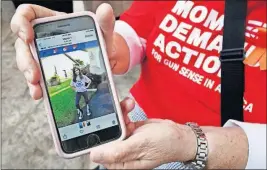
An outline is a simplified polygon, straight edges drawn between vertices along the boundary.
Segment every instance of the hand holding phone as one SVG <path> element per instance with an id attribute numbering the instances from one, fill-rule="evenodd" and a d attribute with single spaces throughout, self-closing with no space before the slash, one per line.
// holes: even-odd
<path id="1" fill-rule="evenodd" d="M 38 83 L 41 77 L 41 84 L 46 102 L 54 138 L 59 154 L 65 158 L 69 158 L 83 154 L 88 153 L 91 147 L 106 142 L 124 138 L 125 134 L 125 129 L 124 129 L 120 111 L 117 105 L 115 90 L 112 84 L 112 79 L 105 52 L 97 47 L 103 46 L 102 37 L 98 37 L 100 31 L 98 25 L 93 22 L 89 17 L 83 14 L 77 15 L 72 15 L 40 20 L 36 23 L 43 23 L 36 26 L 34 31 L 29 22 L 36 17 L 44 17 L 62 15 L 60 13 L 34 5 L 31 6 L 21 6 L 12 21 L 12 30 L 18 34 L 20 38 L 16 43 L 17 55 L 17 59 L 24 62 L 18 62 L 19 69 L 24 72 L 26 78 L 33 98 L 37 99 L 42 96 L 42 92 Z M 90 83 L 86 75 L 81 74 L 82 68 L 99 76 L 106 76 L 105 82 L 101 82 L 102 87 L 106 83 L 106 94 L 112 95 L 109 111 L 95 118 L 101 118 L 101 120 L 94 120 L 95 124 L 100 121 L 106 128 L 97 125 L 94 130 L 89 128 L 86 133 L 82 128 L 91 126 L 92 122 L 88 121 L 90 114 L 92 105 L 90 105 L 83 85 L 86 81 Z M 70 121 L 71 119 L 63 120 L 60 117 L 67 112 L 60 110 L 57 101 L 63 101 L 63 98 L 67 98 L 68 84 L 76 89 L 76 101 L 77 116 L 72 112 L 70 116 L 75 117 Z M 105 35 L 107 52 L 109 52 L 112 46 L 111 42 L 112 38 L 109 37 L 109 32 L 113 33 L 112 24 L 106 24 Z M 93 48 L 95 48 L 95 55 L 104 57 L 95 57 L 94 69 L 87 68 L 88 64 L 91 60 L 83 56 Z M 34 61 L 26 44 L 32 42 L 31 48 L 36 60 Z M 85 106 L 82 110 L 79 105 L 82 97 L 84 98 Z M 55 92 L 54 86 L 60 87 L 60 90 Z M 74 39 L 82 35 L 86 37 L 76 39 L 74 44 Z M 77 128 L 80 128 L 79 135 L 77 133 Z M 64 92 L 67 95 L 57 95 Z M 77 53 L 78 49 L 84 53 Z M 40 74 L 39 66 L 42 70 L 42 74 Z M 85 118 L 83 116 L 87 117 L 85 121 L 80 121 Z M 28 16 L 25 15 L 26 7 Z M 111 123 L 115 126 L 106 125 Z M 65 74 L 59 76 L 60 72 Z M 67 75 L 71 73 L 71 78 Z M 87 116 L 82 112 L 87 112 Z M 96 114 L 100 111 L 94 111 Z M 67 69 L 65 65 L 69 65 Z M 65 75 L 65 80 L 63 81 Z"/>
<path id="2" fill-rule="evenodd" d="M 34 36 L 34 32 L 31 23 L 31 21 L 35 19 L 56 16 L 65 15 L 65 13 L 54 11 L 44 7 L 36 5 L 30 4 L 23 4 L 18 7 L 12 19 L 11 24 L 11 28 L 14 33 L 19 37 L 16 41 L 15 45 L 16 53 L 16 58 L 18 67 L 21 72 L 23 72 L 28 84 L 32 98 L 36 100 L 42 98 L 42 91 L 40 86 L 38 83 L 40 79 L 40 71 L 37 64 L 33 59 L 32 55 L 29 48 L 29 42 L 33 41 Z M 114 61 L 114 57 L 111 55 L 113 42 L 112 41 L 112 35 L 114 24 L 114 20 L 113 11 L 111 6 L 107 4 L 103 4 L 98 7 L 96 16 L 101 29 L 102 29 L 103 34 L 106 44 L 108 56 L 110 58 L 111 66 Z"/>

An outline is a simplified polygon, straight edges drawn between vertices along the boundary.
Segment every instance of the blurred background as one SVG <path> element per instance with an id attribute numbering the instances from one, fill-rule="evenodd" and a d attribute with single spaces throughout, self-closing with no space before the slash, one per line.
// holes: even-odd
<path id="1" fill-rule="evenodd" d="M 89 161 L 88 156 L 84 156 L 69 160 L 62 159 L 56 154 L 44 108 L 43 100 L 34 101 L 30 98 L 29 91 L 22 73 L 18 70 L 15 57 L 14 43 L 16 39 L 16 36 L 12 34 L 9 24 L 17 6 L 23 1 L 14 2 L 5 0 L 6 1 L 1 1 L 1 9 L 2 13 L 1 18 L 1 48 L 1 87 L 2 91 L 1 96 L 2 104 L 1 108 L 2 116 L 2 140 L 1 138 L 2 150 L 1 157 L 2 169 L 92 169 L 97 165 Z M 55 10 L 78 11 L 88 10 L 95 12 L 96 9 L 101 3 L 106 2 L 113 6 L 115 15 L 118 16 L 131 5 L 131 1 L 75 1 L 47 1 L 41 3 L 42 3 Z M 140 69 L 137 67 L 126 75 L 117 77 L 115 77 L 115 82 L 117 90 L 121 99 L 127 96 L 129 89 L 138 78 Z M 37 0 L 32 3 L 40 3 L 41 0 Z"/>

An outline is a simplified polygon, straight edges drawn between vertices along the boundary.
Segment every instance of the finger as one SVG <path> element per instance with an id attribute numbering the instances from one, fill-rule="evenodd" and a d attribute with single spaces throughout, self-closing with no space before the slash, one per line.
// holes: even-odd
<path id="1" fill-rule="evenodd" d="M 115 163 L 131 161 L 136 159 L 140 153 L 139 148 L 141 147 L 135 147 L 138 145 L 138 141 L 134 138 L 130 138 L 128 139 L 123 141 L 119 141 L 100 146 L 96 148 L 95 148 L 91 151 L 90 158 L 93 162 L 101 164 L 111 164 Z"/>
<path id="2" fill-rule="evenodd" d="M 114 29 L 115 19 L 112 7 L 108 4 L 104 3 L 105 4 L 100 5 L 97 10 L 96 13 L 96 17 L 100 26 L 101 30 L 102 30 L 106 45 L 107 52 L 109 57 L 113 56 L 112 55 L 113 47 L 113 33 Z"/>
<path id="3" fill-rule="evenodd" d="M 15 45 L 16 55 L 16 59 L 19 70 L 23 72 L 25 77 L 29 83 L 36 84 L 39 82 L 40 78 L 40 71 L 38 66 L 37 65 L 37 64 L 33 58 L 28 45 L 26 45 L 19 37 L 16 41 Z"/>
<path id="4" fill-rule="evenodd" d="M 124 121 L 124 122 L 126 125 L 126 137 L 129 137 L 134 131 L 134 130 L 144 124 L 142 123 L 144 122 L 131 122 L 129 118 L 128 113 L 132 111 L 135 105 L 134 100 L 130 98 L 128 98 L 124 99 L 121 103 L 121 105 Z"/>
<path id="5" fill-rule="evenodd" d="M 23 40 L 26 42 L 30 42 L 33 39 L 34 35 L 32 26 L 30 22 L 35 19 L 40 18 L 58 15 L 63 14 L 60 12 L 54 11 L 44 7 L 36 5 L 30 4 L 22 4 L 17 8 L 16 12 L 12 18 L 11 23 L 11 30 L 16 34 Z"/>
<path id="6" fill-rule="evenodd" d="M 31 97 L 35 100 L 41 99 L 42 97 L 42 92 L 41 88 L 39 84 L 32 84 L 28 82 L 27 82 L 29 89 Z"/>
<path id="7" fill-rule="evenodd" d="M 145 121 L 140 121 L 136 122 L 131 122 L 127 124 L 126 125 L 126 130 L 127 128 L 126 135 L 127 138 L 133 134 L 135 130 L 144 125 L 145 123 Z"/>
<path id="8" fill-rule="evenodd" d="M 121 102 L 120 106 L 121 104 L 121 107 L 124 119 L 126 126 L 129 122 L 130 124 L 130 120 L 128 116 L 128 113 L 132 111 L 135 105 L 134 100 L 130 98 L 126 98 Z"/>
<path id="9" fill-rule="evenodd" d="M 145 124 L 156 123 L 165 123 L 169 122 L 169 120 L 155 119 L 148 119 L 144 121 L 131 122 L 126 125 L 127 130 L 126 134 L 126 138 L 127 137 L 131 136 L 134 132 L 139 132 L 137 131 L 135 130 L 141 130 L 142 132 L 142 129 L 138 129 L 142 126 L 147 125 Z"/>
<path id="10" fill-rule="evenodd" d="M 117 63 L 117 60 L 116 59 L 112 59 L 112 57 L 108 58 L 111 60 L 109 60 L 111 69 L 112 70 L 116 67 Z"/>

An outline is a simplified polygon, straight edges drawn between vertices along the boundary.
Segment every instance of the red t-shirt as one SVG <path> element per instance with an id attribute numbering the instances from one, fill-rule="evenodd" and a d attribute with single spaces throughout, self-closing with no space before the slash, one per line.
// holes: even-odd
<path id="1" fill-rule="evenodd" d="M 190 121 L 198 122 L 201 125 L 209 125 L 220 126 L 220 69 L 219 53 L 222 47 L 222 42 L 224 11 L 224 1 L 139 1 L 135 1 L 129 9 L 121 15 L 121 19 L 131 25 L 139 36 L 147 40 L 146 51 L 146 58 L 142 65 L 141 77 L 131 90 L 132 94 L 143 109 L 149 118 L 153 118 L 170 119 L 179 123 L 184 123 Z M 266 69 L 260 69 L 260 62 L 256 61 L 254 66 L 245 65 L 245 75 L 244 118 L 246 122 L 251 122 L 266 123 Z M 245 48 L 249 57 L 256 49 L 266 45 L 266 38 L 259 37 L 264 41 L 255 43 L 258 33 L 258 28 L 266 28 L 266 2 L 262 1 L 249 1 L 248 8 L 246 41 Z M 264 51 L 257 55 L 265 55 Z"/>

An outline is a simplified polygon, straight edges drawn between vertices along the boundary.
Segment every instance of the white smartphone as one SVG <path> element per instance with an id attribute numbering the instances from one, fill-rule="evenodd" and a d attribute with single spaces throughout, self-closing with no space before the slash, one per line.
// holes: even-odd
<path id="1" fill-rule="evenodd" d="M 94 147 L 118 140 L 123 140 L 125 137 L 125 126 L 114 84 L 103 37 L 99 26 L 96 21 L 94 14 L 88 11 L 39 19 L 32 21 L 35 36 L 34 40 L 30 45 L 33 56 L 39 65 L 42 76 L 40 83 L 43 91 L 43 95 L 54 141 L 58 154 L 62 157 L 67 158 L 71 158 L 86 154 Z"/>

